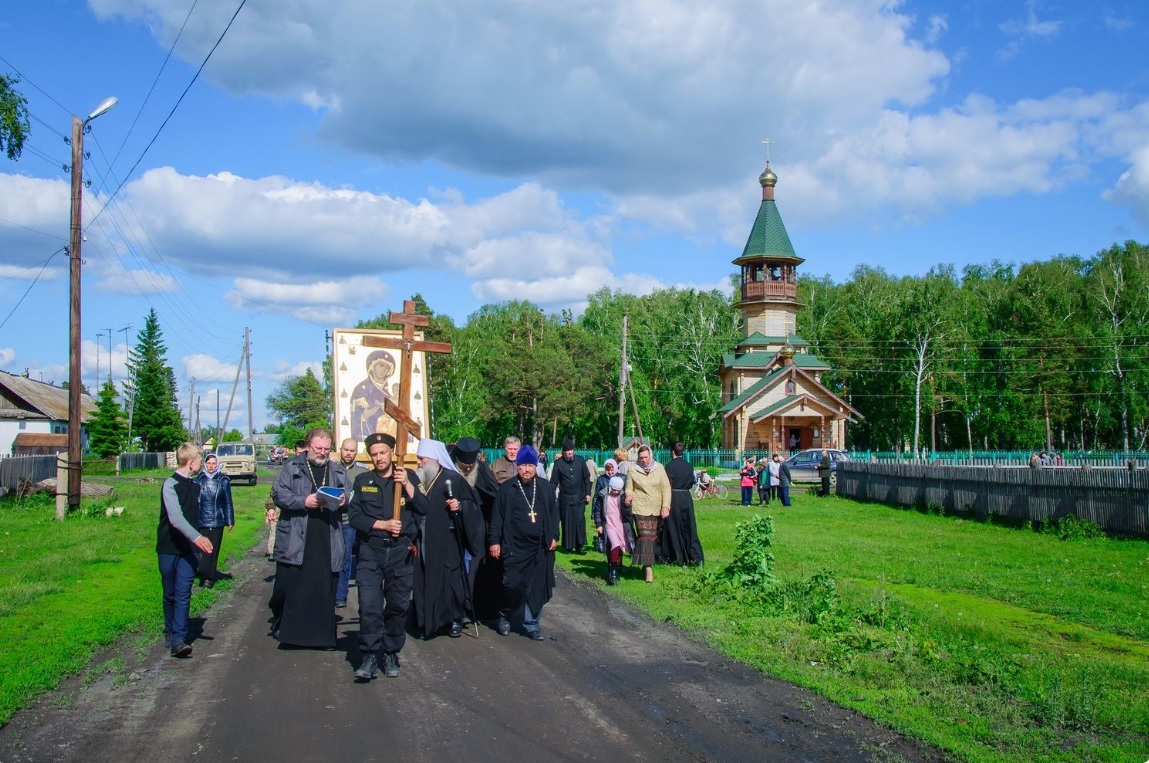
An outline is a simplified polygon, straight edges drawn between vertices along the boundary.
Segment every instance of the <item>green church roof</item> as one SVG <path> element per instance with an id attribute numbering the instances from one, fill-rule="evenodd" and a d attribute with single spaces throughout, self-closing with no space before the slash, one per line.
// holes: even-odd
<path id="1" fill-rule="evenodd" d="M 735 347 L 756 346 L 762 346 L 774 344 L 784 344 L 788 341 L 793 347 L 805 347 L 809 345 L 808 342 L 795 334 L 790 335 L 789 337 L 779 336 L 768 336 L 764 335 L 759 332 L 755 332 L 738 343 Z"/>
<path id="2" fill-rule="evenodd" d="M 784 369 L 779 369 L 773 373 L 767 375 L 752 385 L 739 395 L 724 405 L 719 410 L 720 414 L 735 410 L 751 397 L 769 385 L 769 383 L 783 373 Z"/>
<path id="3" fill-rule="evenodd" d="M 774 200 L 763 199 L 740 260 L 751 257 L 791 258 L 800 264 L 803 260 L 797 257 Z"/>

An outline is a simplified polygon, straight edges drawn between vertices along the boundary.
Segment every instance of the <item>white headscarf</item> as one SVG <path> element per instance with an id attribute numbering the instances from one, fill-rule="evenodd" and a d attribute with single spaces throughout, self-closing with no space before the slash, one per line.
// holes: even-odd
<path id="1" fill-rule="evenodd" d="M 416 456 L 433 459 L 438 463 L 441 469 L 447 470 L 458 473 L 452 460 L 443 442 L 428 438 L 424 438 L 419 441 L 416 452 Z"/>

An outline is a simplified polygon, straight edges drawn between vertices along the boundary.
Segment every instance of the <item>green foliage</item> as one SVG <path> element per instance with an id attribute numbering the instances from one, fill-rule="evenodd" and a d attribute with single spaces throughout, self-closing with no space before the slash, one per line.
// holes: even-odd
<path id="1" fill-rule="evenodd" d="M 26 98 L 14 88 L 20 82 L 16 75 L 0 75 L 0 148 L 10 160 L 16 160 L 20 157 L 24 143 L 30 132 L 30 124 Z"/>
<path id="2" fill-rule="evenodd" d="M 738 523 L 735 527 L 735 536 L 736 550 L 734 559 L 723 571 L 724 575 L 737 581 L 744 587 L 757 588 L 772 588 L 778 583 L 774 573 L 774 555 L 771 550 L 774 533 L 774 526 L 772 517 L 757 515 L 746 521 Z"/>
<path id="3" fill-rule="evenodd" d="M 1105 537 L 1104 531 L 1095 523 L 1089 520 L 1080 519 L 1075 515 L 1067 515 L 1058 519 L 1049 520 L 1041 522 L 1041 532 L 1058 538 L 1065 541 L 1079 541 L 1092 540 Z"/>
<path id="4" fill-rule="evenodd" d="M 223 442 L 238 442 L 243 440 L 243 434 L 237 429 L 233 428 L 223 434 L 222 439 Z"/>
<path id="5" fill-rule="evenodd" d="M 103 458 L 109 458 L 122 452 L 127 438 L 127 425 L 124 413 L 116 399 L 117 393 L 112 381 L 106 381 L 100 390 L 95 418 L 87 426 L 89 434 L 89 449 Z"/>
<path id="6" fill-rule="evenodd" d="M 127 397 L 132 401 L 130 436 L 139 440 L 143 452 L 156 452 L 171 451 L 187 438 L 177 400 L 177 388 L 174 371 L 167 365 L 166 350 L 157 314 L 153 307 L 146 318 L 144 326 L 137 335 L 137 344 L 129 353 L 128 367 L 130 374 Z"/>
<path id="7" fill-rule="evenodd" d="M 276 387 L 266 399 L 266 405 L 270 416 L 284 425 L 302 427 L 313 421 L 324 422 L 323 426 L 330 426 L 332 398 L 324 389 L 310 367 L 302 375 L 289 377 Z"/>

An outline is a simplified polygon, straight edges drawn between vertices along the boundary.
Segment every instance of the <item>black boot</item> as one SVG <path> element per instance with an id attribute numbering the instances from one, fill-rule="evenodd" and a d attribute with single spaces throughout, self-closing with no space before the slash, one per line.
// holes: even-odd
<path id="1" fill-rule="evenodd" d="M 608 570 L 607 583 L 609 586 L 613 586 L 617 584 L 619 577 L 619 569 L 621 565 L 613 563 L 608 563 Z"/>

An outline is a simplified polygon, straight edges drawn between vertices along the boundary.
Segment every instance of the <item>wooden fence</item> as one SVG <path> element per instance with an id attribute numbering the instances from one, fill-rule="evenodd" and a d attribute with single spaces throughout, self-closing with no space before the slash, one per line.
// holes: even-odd
<path id="1" fill-rule="evenodd" d="M 1149 538 L 1149 470 L 1081 468 L 987 468 L 914 464 L 852 462 L 838 464 L 837 494 L 855 499 L 909 507 L 939 507 L 950 513 L 967 513 L 982 519 L 992 516 L 1019 522 L 1032 522 L 1057 519 L 1070 515 L 1093 522 L 1110 535 Z"/>
<path id="2" fill-rule="evenodd" d="M 33 483 L 56 476 L 57 464 L 57 455 L 35 455 L 31 456 L 17 456 L 0 459 L 0 486 L 14 491 L 20 484 L 23 479 L 27 478 Z"/>

